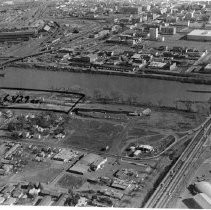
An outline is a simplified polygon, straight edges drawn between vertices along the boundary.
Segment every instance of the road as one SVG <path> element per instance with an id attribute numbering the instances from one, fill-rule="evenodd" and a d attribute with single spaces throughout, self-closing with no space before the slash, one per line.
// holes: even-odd
<path id="1" fill-rule="evenodd" d="M 210 134 L 211 130 L 211 117 L 209 117 L 201 127 L 201 128 L 196 134 L 174 165 L 167 174 L 163 180 L 156 189 L 150 198 L 144 206 L 144 208 L 165 208 L 168 204 L 169 200 L 170 201 L 175 190 L 184 177 L 185 174 L 190 170 L 193 163 L 194 158 L 198 158 L 202 146 L 206 140 L 208 134 Z"/>

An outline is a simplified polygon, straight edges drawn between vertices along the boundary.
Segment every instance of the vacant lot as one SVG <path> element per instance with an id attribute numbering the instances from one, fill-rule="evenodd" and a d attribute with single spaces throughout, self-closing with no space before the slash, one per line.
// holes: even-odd
<path id="1" fill-rule="evenodd" d="M 61 169 L 52 168 L 48 168 L 48 169 L 41 170 L 36 172 L 35 170 L 34 173 L 28 174 L 30 176 L 28 176 L 24 179 L 31 182 L 37 182 L 48 183 L 52 181 L 55 177 L 59 175 L 60 172 L 61 174 Z M 27 175 L 27 172 L 26 173 Z"/>
<path id="2" fill-rule="evenodd" d="M 95 121 L 96 120 L 72 119 L 74 120 L 70 120 L 69 124 L 66 129 L 71 133 L 64 142 L 64 145 L 70 145 L 91 149 L 100 150 L 104 147 L 108 145 L 110 146 L 115 139 L 118 135 L 123 129 L 122 125 L 114 124 L 109 122 Z"/>
<path id="3" fill-rule="evenodd" d="M 86 181 L 83 178 L 74 176 L 72 175 L 65 174 L 57 183 L 60 187 L 65 188 L 69 188 L 67 189 L 72 188 L 70 189 L 74 188 L 78 188 Z"/>

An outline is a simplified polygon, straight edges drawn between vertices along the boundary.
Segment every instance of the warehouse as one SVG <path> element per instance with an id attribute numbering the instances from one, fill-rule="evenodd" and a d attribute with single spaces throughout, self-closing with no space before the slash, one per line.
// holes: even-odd
<path id="1" fill-rule="evenodd" d="M 3 42 L 8 41 L 6 42 L 12 41 L 10 42 L 15 41 L 28 41 L 30 37 L 36 37 L 37 32 L 35 31 L 16 31 L 12 32 L 0 32 L 0 42 Z"/>
<path id="2" fill-rule="evenodd" d="M 203 41 L 211 41 L 211 30 L 203 30 L 197 29 L 195 30 L 194 30 L 188 34 L 187 35 L 187 40 Z"/>
<path id="3" fill-rule="evenodd" d="M 75 173 L 76 174 L 83 175 L 88 172 L 88 171 L 90 167 L 88 165 L 82 164 L 79 162 L 76 163 L 76 164 L 68 169 L 68 172 Z"/>

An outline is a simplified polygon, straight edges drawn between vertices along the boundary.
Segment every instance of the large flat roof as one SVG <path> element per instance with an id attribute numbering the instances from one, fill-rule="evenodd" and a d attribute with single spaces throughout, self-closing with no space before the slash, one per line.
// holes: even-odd
<path id="1" fill-rule="evenodd" d="M 204 37 L 208 36 L 211 36 L 211 30 L 204 30 L 196 29 L 192 31 L 187 35 L 196 36 L 206 36 Z"/>

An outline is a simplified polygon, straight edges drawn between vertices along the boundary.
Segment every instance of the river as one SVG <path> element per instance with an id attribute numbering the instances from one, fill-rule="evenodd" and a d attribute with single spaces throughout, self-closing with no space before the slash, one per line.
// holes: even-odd
<path id="1" fill-rule="evenodd" d="M 118 101 L 122 101 L 130 103 L 136 103 L 145 105 L 162 106 L 171 108 L 175 108 L 200 112 L 210 111 L 211 88 L 210 85 L 206 85 L 189 83 L 184 83 L 176 81 L 172 81 L 148 78 L 130 77 L 114 75 L 95 74 L 68 72 L 60 72 L 31 69 L 30 68 L 26 69 L 14 67 L 8 67 L 5 73 L 5 77 L 0 78 L 0 86 L 9 87 L 27 88 L 46 89 L 58 89 L 80 91 L 86 94 L 87 98 L 97 97 L 114 99 Z"/>

